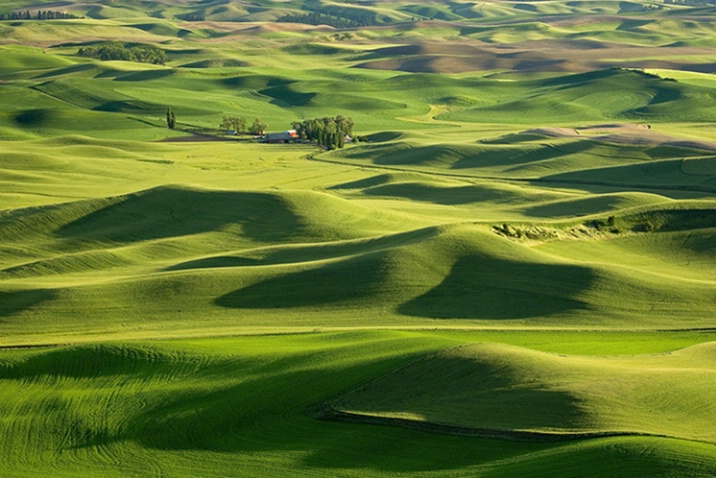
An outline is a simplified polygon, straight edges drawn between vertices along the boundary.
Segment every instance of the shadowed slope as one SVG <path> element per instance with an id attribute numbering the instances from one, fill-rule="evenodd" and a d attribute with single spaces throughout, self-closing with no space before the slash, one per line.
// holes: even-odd
<path id="1" fill-rule="evenodd" d="M 398 311 L 407 315 L 436 318 L 510 319 L 539 318 L 542 323 L 555 319 L 559 321 L 578 322 L 590 316 L 592 320 L 621 320 L 634 325 L 642 318 L 669 320 L 674 324 L 680 319 L 685 327 L 697 316 L 706 317 L 716 312 L 712 284 L 696 282 L 675 277 L 666 283 L 661 276 L 634 269 L 606 266 L 590 261 L 579 262 L 542 254 L 530 248 L 475 231 L 463 229 L 451 237 L 451 259 L 442 262 L 450 268 L 435 287 L 401 305 Z"/>
<path id="2" fill-rule="evenodd" d="M 12 290 L 8 291 L 0 290 L 0 317 L 10 316 L 18 314 L 25 311 L 39 308 L 44 303 L 54 298 L 56 294 L 52 290 L 38 289 L 30 290 Z"/>
<path id="3" fill-rule="evenodd" d="M 627 193 L 609 193 L 584 197 L 562 199 L 544 202 L 524 207 L 525 214 L 530 217 L 543 218 L 554 218 L 568 216 L 582 216 L 626 209 L 661 204 L 669 201 L 665 197 L 655 194 L 625 192 Z"/>
<path id="4" fill-rule="evenodd" d="M 253 337 L 214 338 L 143 343 L 0 350 L 0 380 L 4 413 L 0 418 L 0 448 L 6 459 L 0 462 L 0 473 L 6 476 L 34 476 L 40 465 L 57 477 L 117 477 L 155 473 L 181 477 L 232 475 L 240 468 L 249 476 L 283 476 L 287 469 L 304 470 L 313 477 L 403 475 L 462 477 L 468 472 L 494 478 L 550 476 L 600 478 L 606 473 L 621 478 L 647 475 L 660 478 L 679 476 L 708 478 L 714 463 L 714 445 L 645 437 L 623 437 L 552 444 L 512 442 L 421 433 L 394 427 L 339 424 L 310 419 L 303 410 L 375 377 L 379 377 L 419 357 L 465 341 L 464 331 L 442 335 L 432 332 L 356 331 L 352 332 Z M 548 345 L 556 336 L 542 333 L 521 339 Z M 612 353 L 608 344 L 600 352 Z"/>
<path id="5" fill-rule="evenodd" d="M 544 124 L 573 121 L 588 117 L 594 120 L 622 120 L 626 118 L 637 121 L 709 121 L 716 113 L 711 97 L 711 89 L 679 83 L 643 72 L 616 68 L 560 77 L 527 83 L 531 88 L 516 93 L 518 97 L 440 115 L 439 119 L 453 121 L 502 122 L 508 117 L 513 123 Z"/>
<path id="6" fill-rule="evenodd" d="M 452 227 L 425 231 L 421 241 L 411 240 L 412 235 L 394 236 L 392 248 L 359 253 L 361 248 L 354 248 L 354 254 L 335 260 L 314 261 L 221 297 L 217 301 L 218 305 L 236 308 L 300 308 L 314 305 L 357 306 L 367 310 L 378 307 L 394 307 L 404 301 L 409 301 L 398 310 L 408 315 L 473 318 L 514 318 L 513 302 L 490 302 L 493 312 L 477 306 L 481 302 L 475 294 L 465 289 L 478 290 L 484 282 L 471 275 L 472 266 L 482 261 L 494 261 L 494 270 L 488 267 L 496 276 L 503 277 L 511 284 L 506 295 L 523 294 L 536 300 L 540 293 L 530 288 L 524 292 L 522 286 L 511 281 L 511 272 L 500 269 L 511 262 L 506 256 L 513 256 L 515 267 L 521 267 L 537 275 L 543 272 L 533 261 L 538 256 L 517 245 L 476 228 Z M 570 282 L 569 291 L 562 291 L 564 300 L 555 292 L 551 300 L 527 313 L 530 316 L 554 313 L 579 306 L 568 298 L 588 285 L 589 271 L 585 268 L 583 280 Z M 569 269 L 568 265 L 544 264 L 548 267 Z M 443 296 L 443 300 L 438 300 L 435 295 Z M 550 286 L 544 285 L 542 290 L 546 291 Z M 517 257 L 527 262 L 519 263 Z"/>
<path id="7" fill-rule="evenodd" d="M 57 231 L 60 237 L 123 243 L 143 241 L 161 238 L 183 236 L 217 230 L 229 224 L 238 223 L 243 225 L 242 233 L 257 240 L 267 241 L 282 240 L 302 229 L 302 224 L 278 194 L 190 190 L 183 188 L 162 187 L 117 199 L 107 206 L 67 225 Z"/>
<path id="8" fill-rule="evenodd" d="M 649 320 L 681 319 L 685 324 L 699 317 L 709 316 L 714 310 L 713 295 L 709 284 L 674 278 L 669 284 L 660 277 L 628 269 L 618 269 L 597 264 L 559 259 L 489 233 L 478 227 L 461 226 L 441 229 L 439 234 L 427 234 L 418 242 L 407 235 L 394 237 L 392 247 L 370 251 L 355 243 L 354 255 L 316 260 L 273 271 L 272 276 L 220 297 L 216 302 L 220 306 L 242 309 L 271 308 L 303 308 L 317 305 L 369 309 L 393 306 L 398 313 L 409 316 L 449 319 L 509 320 L 539 319 L 542 323 L 582 321 L 625 321 L 635 326 L 642 321 L 645 310 L 650 310 Z M 237 260 L 234 265 L 259 266 L 261 262 L 248 263 L 245 259 L 243 263 Z"/>
<path id="9" fill-rule="evenodd" d="M 612 216 L 614 225 L 610 227 L 602 220 L 588 221 L 592 225 L 580 231 L 587 232 L 596 225 L 597 236 L 605 240 L 593 240 L 595 236 L 584 235 L 580 240 L 550 241 L 536 247 L 540 250 L 564 258 L 594 263 L 598 262 L 653 272 L 669 277 L 713 282 L 716 265 L 716 237 L 713 219 L 715 215 L 713 209 L 655 209 L 643 208 L 640 213 L 629 212 L 622 215 Z M 712 303 L 707 310 L 714 308 Z"/>
<path id="10" fill-rule="evenodd" d="M 401 316 L 408 321 L 431 319 L 537 321 L 541 324 L 609 324 L 624 327 L 641 327 L 653 324 L 687 327 L 700 325 L 715 312 L 711 284 L 691 281 L 677 270 L 666 283 L 661 276 L 643 268 L 614 266 L 549 255 L 491 232 L 484 226 L 456 225 L 411 230 L 414 219 L 376 211 L 324 193 L 308 192 L 238 192 L 164 187 L 125 196 L 6 213 L 5 249 L 13 251 L 15 259 L 0 272 L 2 279 L 16 282 L 6 290 L 15 305 L 4 313 L 17 328 L 38 300 L 42 302 L 42 323 L 54 330 L 71 317 L 85 316 L 91 310 L 92 319 L 82 327 L 93 328 L 96 321 L 134 327 L 147 317 L 156 317 L 158 326 L 167 321 L 166 310 L 175 310 L 172 321 L 199 313 L 210 323 L 243 309 L 242 323 L 268 322 L 260 318 L 271 312 L 270 324 L 302 322 L 341 323 L 334 313 L 366 325 Z M 682 214 L 658 224 L 660 229 L 693 227 L 697 219 Z M 25 249 L 27 240 L 34 242 L 32 257 Z"/>
<path id="11" fill-rule="evenodd" d="M 453 265 L 449 273 L 441 283 L 428 292 L 402 305 L 399 309 L 403 314 L 434 318 L 463 318 L 501 320 L 515 320 L 549 316 L 588 310 L 591 306 L 580 297 L 580 293 L 593 287 L 597 281 L 595 273 L 588 268 L 564 264 L 554 264 L 514 261 L 507 257 L 493 257 L 489 255 L 476 254 L 461 257 Z"/>
<path id="12" fill-rule="evenodd" d="M 692 184 L 694 190 L 711 190 L 716 171 L 711 157 L 713 145 L 683 142 L 671 136 L 669 143 L 640 142 L 640 138 L 651 139 L 648 131 L 630 136 L 620 136 L 621 145 L 605 136 L 573 135 L 548 136 L 548 132 L 558 128 L 544 128 L 520 135 L 519 142 L 509 136 L 473 144 L 425 144 L 402 141 L 380 144 L 360 145 L 351 149 L 328 153 L 323 157 L 345 161 L 421 171 L 441 171 L 453 174 L 510 178 L 540 178 L 549 180 L 582 182 L 636 184 L 646 187 L 651 184 L 661 188 L 670 184 L 678 188 L 686 188 Z"/>
<path id="13" fill-rule="evenodd" d="M 628 164 L 621 166 L 594 168 L 548 175 L 541 177 L 545 181 L 580 183 L 589 183 L 627 187 L 656 187 L 662 189 L 680 189 L 716 193 L 716 163 L 713 158 L 703 158 L 701 159 L 673 159 L 657 161 L 646 164 Z"/>
<path id="14" fill-rule="evenodd" d="M 398 215 L 376 214 L 369 209 L 323 193 L 295 191 L 274 192 L 226 191 L 174 186 L 164 186 L 122 196 L 6 212 L 0 219 L 4 224 L 1 234 L 7 242 L 29 240 L 28 233 L 34 236 L 49 234 L 78 243 L 106 242 L 126 244 L 214 232 L 226 232 L 258 243 L 291 242 L 302 240 L 314 240 L 345 239 L 365 236 L 386 228 L 398 230 L 405 226 Z"/>
<path id="15" fill-rule="evenodd" d="M 500 344 L 469 345 L 447 350 L 415 362 L 348 393 L 331 403 L 332 408 L 355 415 L 386 418 L 386 423 L 395 418 L 417 423 L 453 426 L 458 431 L 490 434 L 490 430 L 520 439 L 520 432 L 537 432 L 537 436 L 526 433 L 524 438 L 557 435 L 621 433 L 663 435 L 716 443 L 716 435 L 708 424 L 716 408 L 716 398 L 712 385 L 716 372 L 716 356 L 714 344 L 709 342 L 663 356 L 596 358 L 558 356 Z"/>

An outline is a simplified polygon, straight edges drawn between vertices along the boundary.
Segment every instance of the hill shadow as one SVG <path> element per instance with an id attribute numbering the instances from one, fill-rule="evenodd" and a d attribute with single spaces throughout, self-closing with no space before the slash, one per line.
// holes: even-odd
<path id="1" fill-rule="evenodd" d="M 142 349 L 107 345 L 88 345 L 84 346 L 54 348 L 42 353 L 30 356 L 20 363 L 12 364 L 5 364 L 1 369 L 3 378 L 10 379 L 27 379 L 44 376 L 51 376 L 75 379 L 84 378 L 95 378 L 104 376 L 127 375 L 153 367 L 153 372 L 157 372 L 161 362 L 159 354 Z"/>
<path id="2" fill-rule="evenodd" d="M 236 267 L 257 266 L 264 265 L 262 261 L 258 259 L 245 257 L 223 256 L 217 256 L 189 261 L 171 266 L 164 269 L 166 271 L 176 271 L 200 269 L 211 268 L 229 268 Z"/>
<path id="3" fill-rule="evenodd" d="M 99 67 L 95 64 L 91 63 L 85 63 L 81 64 L 73 65 L 54 69 L 48 72 L 45 72 L 34 77 L 36 79 L 41 79 L 64 75 L 79 73 L 87 71 L 92 71 L 97 69 Z"/>
<path id="4" fill-rule="evenodd" d="M 106 241 L 127 243 L 189 235 L 213 231 L 230 224 L 241 225 L 241 234 L 259 242 L 268 242 L 286 240 L 303 231 L 303 223 L 280 196 L 266 193 L 249 192 L 206 191 L 164 187 L 149 190 L 121 198 L 118 202 L 108 205 L 61 228 L 57 233 L 60 237 L 89 241 Z"/>
<path id="5" fill-rule="evenodd" d="M 269 103 L 281 106 L 293 106 L 297 107 L 310 105 L 312 101 L 316 96 L 314 92 L 306 93 L 295 91 L 290 84 L 276 86 L 260 90 L 257 92 L 273 99 Z"/>
<path id="6" fill-rule="evenodd" d="M 6 317 L 18 314 L 26 310 L 29 310 L 55 298 L 57 295 L 56 291 L 49 289 L 31 289 L 33 290 L 11 291 L 0 291 L 0 317 Z"/>
<path id="7" fill-rule="evenodd" d="M 160 114 L 165 111 L 165 107 L 137 100 L 118 100 L 116 101 L 109 101 L 93 108 L 92 109 L 96 111 L 112 112 L 135 113 L 140 112 L 150 114 Z"/>
<path id="8" fill-rule="evenodd" d="M 365 263 L 361 266 L 359 255 L 370 261 L 369 254 L 386 254 L 397 248 L 418 243 L 431 238 L 438 234 L 438 229 L 431 227 L 364 239 L 333 242 L 322 242 L 305 244 L 269 246 L 244 252 L 240 255 L 222 255 L 203 258 L 179 263 L 166 268 L 167 271 L 207 268 L 239 267 L 254 266 L 294 265 L 311 263 L 315 266 L 319 261 L 335 261 L 353 258 L 356 262 L 356 267 L 366 267 Z M 352 267 L 348 262 L 344 267 Z M 329 263 L 323 262 L 324 266 Z"/>
<path id="9" fill-rule="evenodd" d="M 615 194 L 613 195 L 605 194 L 586 198 L 570 199 L 540 204 L 528 207 L 524 211 L 528 217 L 547 218 L 570 216 L 583 216 L 613 211 L 629 205 L 626 198 Z"/>
<path id="10" fill-rule="evenodd" d="M 410 199 L 414 201 L 430 202 L 435 204 L 450 205 L 459 205 L 489 201 L 508 202 L 517 194 L 499 189 L 473 185 L 469 186 L 441 187 L 417 183 L 403 183 L 401 184 L 390 184 L 371 187 L 364 190 L 364 194 L 374 196 L 384 196 Z"/>
<path id="11" fill-rule="evenodd" d="M 55 111 L 48 108 L 37 108 L 25 110 L 15 116 L 14 121 L 21 126 L 38 126 L 54 118 L 55 116 Z"/>
<path id="12" fill-rule="evenodd" d="M 471 319 L 504 320 L 549 316 L 568 312 L 589 309 L 588 304 L 575 298 L 581 292 L 590 288 L 596 278 L 591 270 L 584 267 L 512 261 L 480 256 L 460 257 L 443 282 L 424 294 L 399 306 L 398 312 L 405 315 L 438 319 L 458 318 Z"/>
<path id="13" fill-rule="evenodd" d="M 553 441 L 575 439 L 574 435 L 565 435 L 558 432 L 583 431 L 590 429 L 590 418 L 584 407 L 584 400 L 567 388 L 549 387 L 546 379 L 531 369 L 535 365 L 525 366 L 519 361 L 536 359 L 518 353 L 511 356 L 509 350 L 501 349 L 481 351 L 481 345 L 457 347 L 452 354 L 450 349 L 421 359 L 372 381 L 366 385 L 348 391 L 326 404 L 337 415 L 326 418 L 341 421 L 379 424 L 459 435 L 478 436 L 528 441 Z M 421 417 L 417 419 L 396 418 L 396 415 Z M 525 408 L 526 403 L 530 404 L 528 412 Z M 519 425 L 514 425 L 517 416 Z"/>
<path id="14" fill-rule="evenodd" d="M 338 369 L 320 367 L 277 373 L 255 374 L 252 378 L 235 385 L 218 387 L 213 390 L 186 389 L 167 395 L 157 396 L 154 405 L 142 410 L 127 423 L 126 433 L 119 436 L 99 436 L 98 443 L 88 442 L 85 446 L 101 445 L 109 441 L 132 440 L 144 448 L 171 452 L 200 450 L 227 453 L 277 452 L 288 453 L 301 452 L 307 466 L 316 469 L 374 469 L 405 472 L 463 468 L 481 461 L 480 454 L 464 453 L 450 460 L 416 459 L 421 456 L 433 456 L 435 443 L 421 434 L 407 433 L 399 428 L 383 427 L 372 430 L 364 425 L 342 424 L 305 417 L 304 410 L 311 402 L 355 383 L 356 377 L 379 373 L 418 356 L 407 354 L 398 363 L 393 359 L 379 359 L 357 364 L 344 364 Z M 492 456 L 505 457 L 511 455 L 516 447 L 508 442 L 496 449 L 494 443 L 475 444 L 490 451 Z M 399 449 L 375 453 L 376 441 L 383 443 L 400 443 Z M 445 436 L 437 439 L 441 442 L 460 438 Z M 520 444 L 520 450 L 540 445 Z M 357 433 L 368 439 L 354 440 Z"/>
<path id="15" fill-rule="evenodd" d="M 686 191 L 711 193 L 716 192 L 716 175 L 690 175 L 683 172 L 683 159 L 675 160 L 660 160 L 643 163 L 575 170 L 542 176 L 534 181 L 541 182 L 566 183 L 583 186 L 605 186 L 617 188 L 631 188 L 632 190 L 659 191 L 658 194 L 674 197 L 669 191 Z M 590 191 L 594 190 L 584 187 Z"/>
<path id="16" fill-rule="evenodd" d="M 165 69 L 158 69 L 138 71 L 124 74 L 116 76 L 114 80 L 115 81 L 137 82 L 154 80 L 164 78 L 173 75 L 176 71 L 173 69 L 167 68 Z"/>
<path id="17" fill-rule="evenodd" d="M 384 291 L 387 275 L 385 264 L 385 255 L 381 253 L 374 253 L 324 265 L 318 268 L 287 273 L 229 293 L 216 299 L 214 304 L 228 308 L 251 309 L 307 307 L 356 301 L 379 295 Z"/>
<path id="18" fill-rule="evenodd" d="M 524 147 L 509 145 L 496 145 L 475 155 L 463 157 L 453 165 L 451 169 L 459 169 L 485 167 L 501 167 L 531 164 L 543 161 L 553 160 L 571 155 L 586 154 L 597 146 L 594 142 L 587 140 L 579 140 L 559 144 L 541 143 L 535 147 Z"/>

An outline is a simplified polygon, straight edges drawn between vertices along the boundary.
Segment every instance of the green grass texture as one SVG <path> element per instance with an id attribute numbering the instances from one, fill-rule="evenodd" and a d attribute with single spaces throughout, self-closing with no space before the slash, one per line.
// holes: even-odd
<path id="1" fill-rule="evenodd" d="M 0 21 L 0 477 L 389 476 L 422 477 L 713 477 L 716 473 L 713 419 L 716 216 L 714 8 L 647 2 L 368 2 L 290 1 L 57 2 L 10 0 L 0 11 L 61 9 L 82 19 Z M 312 144 L 262 144 L 250 135 L 229 136 L 219 126 L 225 114 L 264 120 L 272 131 L 284 131 L 295 121 L 340 114 L 354 119 L 359 140 L 338 151 L 325 151 Z M 166 65 L 84 58 L 77 51 L 109 41 L 154 45 L 167 53 Z M 345 29 L 274 21 L 310 11 L 367 24 Z M 176 113 L 176 129 L 167 129 L 167 108 Z"/>
<path id="2" fill-rule="evenodd" d="M 323 421 L 307 416 L 306 410 L 365 382 L 388 379 L 396 368 L 409 371 L 420 358 L 437 367 L 438 357 L 451 357 L 462 364 L 439 378 L 468 392 L 467 381 L 480 371 L 472 354 L 454 356 L 454 346 L 474 341 L 507 340 L 514 343 L 578 354 L 588 351 L 609 357 L 571 355 L 564 357 L 519 347 L 499 345 L 477 347 L 489 366 L 511 369 L 514 374 L 493 374 L 485 389 L 500 380 L 519 380 L 521 373 L 540 372 L 531 384 L 559 387 L 561 377 L 586 367 L 595 383 L 585 380 L 573 386 L 599 392 L 590 404 L 605 413 L 600 419 L 607 420 L 620 412 L 596 400 L 625 385 L 633 398 L 656 387 L 649 374 L 673 378 L 691 392 L 684 400 L 699 400 L 693 392 L 710 393 L 687 381 L 687 377 L 708 373 L 695 352 L 709 350 L 709 344 L 677 350 L 687 344 L 709 339 L 701 334 L 565 334 L 541 332 L 506 334 L 483 332 L 423 332 L 358 331 L 299 335 L 85 345 L 0 351 L 3 389 L 2 468 L 4 476 L 34 476 L 38 470 L 51 469 L 54 476 L 144 476 L 148 474 L 224 476 L 240 469 L 245 476 L 283 476 L 288 469 L 317 476 L 504 476 L 603 476 L 604 472 L 614 476 L 709 476 L 714 468 L 715 453 L 713 444 L 658 437 L 612 437 L 556 442 L 526 442 L 459 436 L 370 424 Z M 596 386 L 611 373 L 632 375 L 633 380 Z M 387 393 L 400 394 L 408 383 L 395 378 Z M 436 385 L 424 373 L 409 386 Z M 518 416 L 529 415 L 535 407 L 515 404 Z M 653 427 L 655 422 L 642 409 L 638 418 Z M 625 357 L 624 353 L 668 354 Z M 671 362 L 670 369 L 659 372 L 661 363 Z M 694 359 L 700 369 L 688 370 Z M 512 393 L 529 393 L 517 387 Z M 673 404 L 660 403 L 671 411 Z M 596 365 L 602 359 L 609 367 Z"/>
<path id="3" fill-rule="evenodd" d="M 442 425 L 457 432 L 473 430 L 477 433 L 512 433 L 514 438 L 551 440 L 573 436 L 636 435 L 665 436 L 713 443 L 716 439 L 709 425 L 713 410 L 713 377 L 714 343 L 706 343 L 665 355 L 611 358 L 555 355 L 512 346 L 488 344 L 461 346 L 424 358 L 338 398 L 331 407 L 361 417 L 400 419 L 415 425 Z"/>

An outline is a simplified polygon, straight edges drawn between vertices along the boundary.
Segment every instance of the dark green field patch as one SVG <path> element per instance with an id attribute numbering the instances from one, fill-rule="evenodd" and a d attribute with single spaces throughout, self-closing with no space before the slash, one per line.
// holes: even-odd
<path id="1" fill-rule="evenodd" d="M 57 233 L 62 237 L 125 243 L 167 237 L 184 236 L 214 230 L 231 223 L 242 223 L 244 233 L 257 239 L 267 241 L 284 240 L 302 229 L 300 221 L 279 196 L 257 193 L 214 192 L 172 188 L 161 188 L 129 196 L 61 228 Z"/>
<path id="2" fill-rule="evenodd" d="M 430 429 L 431 424 L 446 432 L 453 425 L 456 433 L 494 434 L 517 439 L 536 439 L 565 438 L 604 434 L 665 435 L 713 442 L 716 437 L 701 426 L 711 413 L 712 391 L 707 384 L 712 379 L 715 356 L 713 344 L 703 344 L 665 356 L 615 358 L 607 359 L 550 355 L 502 345 L 483 344 L 457 347 L 420 360 L 345 394 L 329 404 L 334 409 L 348 413 L 357 418 L 384 418 L 386 424 L 407 422 Z M 676 395 L 683 408 L 676 412 L 669 404 Z"/>
<path id="3" fill-rule="evenodd" d="M 33 290 L 26 290 L 0 291 L 0 317 L 4 317 L 16 314 L 27 310 L 36 309 L 45 302 L 53 299 L 56 296 L 52 290 L 44 289 L 35 289 Z"/>

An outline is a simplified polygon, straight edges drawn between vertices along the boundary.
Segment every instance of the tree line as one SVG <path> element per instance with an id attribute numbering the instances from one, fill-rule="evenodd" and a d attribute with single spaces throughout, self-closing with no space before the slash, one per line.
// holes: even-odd
<path id="1" fill-rule="evenodd" d="M 78 50 L 78 55 L 85 57 L 98 59 L 103 61 L 116 60 L 132 61 L 146 63 L 164 65 L 168 59 L 164 50 L 150 45 L 146 45 L 128 46 L 120 42 L 110 42 L 103 45 L 83 47 Z"/>
<path id="2" fill-rule="evenodd" d="M 328 117 L 305 120 L 301 122 L 295 122 L 291 125 L 297 132 L 300 138 L 309 141 L 315 141 L 321 146 L 329 150 L 344 148 L 346 137 L 352 137 L 353 133 L 354 123 L 352 119 L 339 115 L 335 117 Z"/>
<path id="3" fill-rule="evenodd" d="M 378 20 L 378 15 L 374 12 L 367 10 L 350 7 L 335 7 L 307 3 L 301 8 L 309 12 L 322 14 L 352 21 L 358 26 L 375 26 L 381 24 Z"/>
<path id="4" fill-rule="evenodd" d="M 287 14 L 277 18 L 275 22 L 300 23 L 315 25 L 327 25 L 336 28 L 341 29 L 362 27 L 375 25 L 376 23 L 373 17 L 369 15 L 359 16 L 357 15 L 350 18 L 341 17 L 315 12 L 304 14 Z"/>
<path id="5" fill-rule="evenodd" d="M 77 19 L 84 18 L 70 13 L 50 10 L 42 10 L 35 12 L 34 17 L 29 10 L 16 12 L 6 13 L 0 13 L 0 20 L 44 20 L 67 19 Z"/>
<path id="6" fill-rule="evenodd" d="M 205 16 L 201 14 L 197 13 L 189 13 L 187 14 L 182 14 L 177 16 L 178 19 L 191 22 L 198 21 L 203 21 L 205 20 Z"/>
<path id="7" fill-rule="evenodd" d="M 350 118 L 338 115 L 334 117 L 325 117 L 293 122 L 291 126 L 297 133 L 300 140 L 307 141 L 314 141 L 319 145 L 329 150 L 344 148 L 346 138 L 353 138 L 354 121 Z M 223 130 L 237 134 L 247 133 L 257 135 L 264 135 L 269 126 L 258 117 L 249 127 L 246 119 L 235 115 L 225 114 L 219 126 Z"/>
<path id="8" fill-rule="evenodd" d="M 354 122 L 351 118 L 340 115 L 333 117 L 325 117 L 292 122 L 292 127 L 302 141 L 313 141 L 328 150 L 340 149 L 344 147 L 346 139 L 353 139 Z M 257 117 L 249 127 L 245 118 L 225 113 L 219 126 L 223 130 L 235 134 L 244 134 L 265 135 L 268 128 L 267 124 Z M 169 129 L 174 129 L 176 125 L 176 115 L 172 109 L 168 108 L 166 114 L 167 125 Z"/>
<path id="9" fill-rule="evenodd" d="M 259 118 L 256 118 L 247 131 L 247 119 L 233 115 L 224 115 L 220 127 L 221 129 L 232 132 L 236 134 L 242 134 L 248 132 L 249 134 L 260 135 L 264 135 L 269 126 Z"/>

